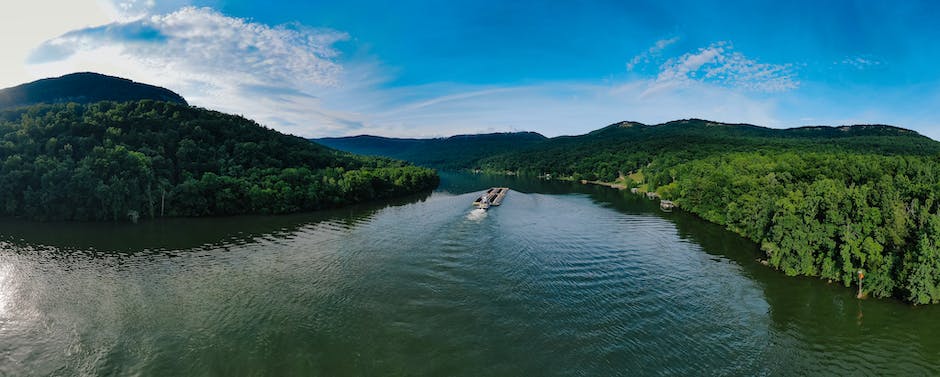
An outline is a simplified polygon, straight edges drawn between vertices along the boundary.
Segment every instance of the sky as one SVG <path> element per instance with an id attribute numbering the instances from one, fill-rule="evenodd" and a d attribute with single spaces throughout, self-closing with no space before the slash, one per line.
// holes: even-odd
<path id="1" fill-rule="evenodd" d="M 9 0 L 0 13 L 0 45 L 4 46 L 4 58 L 0 60 L 0 88 L 79 71 L 94 71 L 170 88 L 184 96 L 193 105 L 245 116 L 280 131 L 306 137 L 341 136 L 365 134 L 400 137 L 434 137 L 483 132 L 534 131 L 550 136 L 581 134 L 623 120 L 655 124 L 677 119 L 696 118 L 781 128 L 810 125 L 888 124 L 912 129 L 940 140 L 940 28 L 934 27 L 940 4 L 934 1 L 563 1 L 387 1 L 99 0 Z"/>

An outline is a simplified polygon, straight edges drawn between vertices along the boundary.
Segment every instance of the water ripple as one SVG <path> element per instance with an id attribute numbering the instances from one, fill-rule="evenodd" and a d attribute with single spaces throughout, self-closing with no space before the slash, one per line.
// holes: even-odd
<path id="1" fill-rule="evenodd" d="M 752 262 L 753 244 L 675 212 L 666 216 L 627 196 L 615 205 L 597 205 L 589 194 L 549 195 L 512 191 L 502 206 L 483 212 L 469 206 L 476 194 L 437 193 L 423 202 L 365 211 L 340 211 L 330 217 L 286 223 L 268 219 L 262 232 L 243 225 L 239 232 L 189 247 L 153 246 L 116 254 L 90 247 L 65 248 L 4 239 L 0 243 L 0 375 L 164 374 L 441 375 L 744 375 L 895 372 L 909 374 L 935 374 L 940 363 L 940 341 L 932 336 L 937 308 L 911 308 L 887 301 L 856 301 L 849 290 L 812 279 L 788 278 Z"/>

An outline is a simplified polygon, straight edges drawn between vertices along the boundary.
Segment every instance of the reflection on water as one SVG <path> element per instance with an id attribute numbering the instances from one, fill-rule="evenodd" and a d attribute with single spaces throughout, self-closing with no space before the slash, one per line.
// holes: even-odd
<path id="1" fill-rule="evenodd" d="M 207 247 L 228 243 L 240 243 L 251 242 L 256 239 L 287 236 L 307 225 L 328 220 L 349 225 L 356 224 L 384 208 L 405 205 L 425 201 L 431 196 L 430 191 L 392 200 L 368 203 L 332 210 L 276 216 L 237 216 L 206 218 L 175 218 L 144 221 L 138 224 L 124 223 L 82 223 L 72 222 L 64 223 L 50 222 L 44 223 L 0 218 L 0 241 L 54 246 L 58 249 L 78 251 L 148 253 Z"/>
<path id="2" fill-rule="evenodd" d="M 940 339 L 932 336 L 940 327 L 937 307 L 912 308 L 892 301 L 856 301 L 851 290 L 814 279 L 786 277 L 755 262 L 756 245 L 680 211 L 664 214 L 653 202 L 610 188 L 509 177 L 445 174 L 442 186 L 430 195 L 311 214 L 167 220 L 141 224 L 41 224 L 0 221 L 0 375 L 564 375 L 740 375 L 885 373 L 924 375 L 940 373 Z M 491 185 L 513 188 L 503 205 L 483 212 L 472 208 L 471 201 Z"/>
<path id="3" fill-rule="evenodd" d="M 11 292 L 10 292 L 13 282 L 14 277 L 12 275 L 13 266 L 10 264 L 0 264 L 0 335 L 4 330 L 8 317 L 11 305 Z M 0 249 L 6 249 L 2 243 L 0 243 Z"/>

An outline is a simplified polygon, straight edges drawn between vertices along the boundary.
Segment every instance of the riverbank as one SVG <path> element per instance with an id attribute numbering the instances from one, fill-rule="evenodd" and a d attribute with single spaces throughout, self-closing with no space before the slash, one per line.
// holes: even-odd
<path id="1" fill-rule="evenodd" d="M 646 196 L 649 199 L 657 199 L 662 203 L 668 203 L 670 211 L 674 208 L 680 208 L 677 204 L 669 200 L 665 200 L 657 193 L 653 191 L 648 191 L 644 188 L 631 188 L 633 194 Z M 771 267 L 772 270 L 779 272 L 784 272 L 784 271 L 770 264 L 768 259 L 771 258 L 759 243 L 753 242 L 754 246 L 763 252 L 753 261 L 765 267 Z M 577 181 L 585 185 L 593 185 L 613 188 L 621 191 L 626 190 L 628 186 L 620 183 L 591 180 L 582 180 Z M 693 211 L 686 211 L 699 219 L 723 227 L 727 230 L 747 239 L 747 235 L 742 232 L 738 229 L 704 218 L 699 214 Z M 856 298 L 859 299 L 866 299 L 870 296 L 868 292 L 859 289 Z M 819 280 L 825 280 L 830 285 L 834 280 L 821 277 L 818 276 Z M 856 289 L 857 285 L 852 284 L 845 286 L 850 289 Z M 883 299 L 892 299 L 895 297 L 883 297 Z M 565 179 L 569 181 L 575 181 L 572 179 Z"/>
<path id="2" fill-rule="evenodd" d="M 609 182 L 598 181 L 580 180 L 580 183 L 585 184 L 591 184 L 609 187 L 614 188 L 619 190 L 623 190 L 627 189 L 627 185 Z"/>
<path id="3" fill-rule="evenodd" d="M 382 375 L 391 370 L 414 376 L 557 375 L 575 365 L 583 375 L 616 375 L 627 369 L 639 374 L 694 374 L 701 369 L 734 375 L 873 373 L 940 374 L 940 345 L 932 334 L 940 330 L 940 306 L 912 308 L 892 300 L 857 301 L 853 291 L 815 279 L 787 276 L 752 262 L 758 249 L 752 242 L 687 212 L 662 213 L 650 201 L 597 185 L 531 179 L 444 173 L 441 186 L 428 197 L 397 205 L 389 203 L 302 215 L 182 219 L 141 226 L 98 224 L 41 224 L 19 237 L 27 240 L 0 243 L 0 320 L 8 324 L 0 334 L 0 354 L 12 356 L 0 365 L 0 375 L 99 374 L 195 374 Z M 485 187 L 513 187 L 511 201 L 482 217 L 469 217 L 469 202 Z"/>
<path id="4" fill-rule="evenodd" d="M 660 175 L 641 180 L 633 175 L 652 174 L 645 169 L 613 182 L 576 179 L 578 175 L 554 179 L 623 190 L 629 187 L 633 193 L 646 195 L 650 199 L 663 199 L 660 203 L 662 209 L 680 207 L 686 212 L 737 234 L 759 246 L 760 254 L 755 257 L 788 276 L 806 276 L 837 283 L 853 291 L 859 290 L 858 272 L 863 271 L 862 293 L 875 298 L 896 298 L 915 305 L 939 302 L 933 265 L 926 262 L 940 240 L 930 229 L 940 229 L 929 224 L 939 222 L 929 206 L 915 200 L 906 205 L 894 197 L 885 198 L 874 186 L 892 192 L 887 182 L 868 183 L 863 187 L 854 187 L 833 179 L 822 179 L 811 182 L 779 180 L 777 174 L 737 173 L 729 165 L 754 164 L 768 157 L 743 155 L 721 162 L 720 168 L 701 162 L 673 178 Z M 786 177 L 788 165 L 779 167 L 781 177 Z M 851 201 L 852 195 L 867 197 L 865 201 Z M 861 164 L 865 159 L 859 157 L 852 163 Z M 875 213 L 887 214 L 881 217 L 871 217 Z M 656 188 L 649 187 L 655 182 L 661 182 Z M 798 160 L 805 157 L 786 156 Z M 923 235 L 911 234 L 916 230 Z"/>

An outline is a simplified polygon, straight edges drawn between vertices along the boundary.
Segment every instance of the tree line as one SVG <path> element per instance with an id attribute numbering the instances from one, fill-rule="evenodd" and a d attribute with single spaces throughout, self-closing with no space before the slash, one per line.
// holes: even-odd
<path id="1" fill-rule="evenodd" d="M 602 136 L 588 135 L 548 144 L 539 150 L 505 154 L 484 161 L 485 168 L 496 171 L 510 170 L 533 174 L 549 173 L 568 178 L 623 182 L 642 191 L 652 191 L 707 220 L 718 223 L 758 243 L 766 254 L 768 264 L 790 275 L 816 276 L 848 286 L 857 283 L 859 269 L 864 271 L 864 292 L 877 297 L 897 297 L 916 304 L 940 303 L 940 143 L 905 130 L 879 126 L 808 129 L 785 132 L 741 129 L 737 127 L 710 129 L 701 121 L 657 129 L 604 131 Z"/>
<path id="2" fill-rule="evenodd" d="M 0 112 L 0 215 L 40 220 L 119 220 L 168 216 L 207 216 L 253 213 L 282 213 L 329 208 L 362 201 L 408 194 L 435 187 L 439 179 L 434 171 L 389 159 L 358 156 L 326 148 L 301 138 L 282 134 L 244 118 L 175 103 L 143 100 L 119 103 L 106 101 L 85 105 L 75 104 L 36 105 Z"/>

